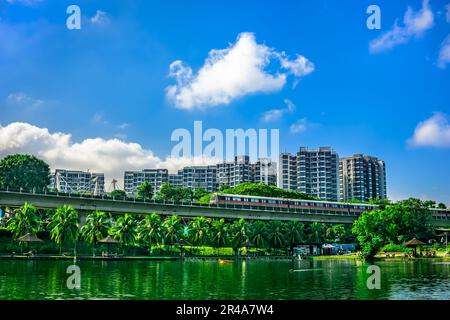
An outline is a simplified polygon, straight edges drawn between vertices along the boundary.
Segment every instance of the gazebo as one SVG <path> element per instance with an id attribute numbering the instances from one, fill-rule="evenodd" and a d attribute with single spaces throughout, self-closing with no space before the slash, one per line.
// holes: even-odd
<path id="1" fill-rule="evenodd" d="M 110 245 L 113 244 L 117 244 L 121 242 L 112 237 L 113 236 L 108 235 L 107 237 L 103 239 L 98 241 L 99 243 L 103 243 L 108 245 L 108 251 L 107 253 L 109 257 Z"/>
<path id="2" fill-rule="evenodd" d="M 35 235 L 35 234 L 28 233 L 18 238 L 17 239 L 18 242 L 23 243 L 30 243 L 36 242 L 40 242 L 44 241 L 42 240 Z"/>
<path id="3" fill-rule="evenodd" d="M 416 256 L 417 256 L 417 247 L 419 247 L 423 245 L 425 245 L 425 243 L 419 240 L 414 237 L 414 238 L 409 241 L 404 243 L 404 246 L 408 248 L 413 248 L 413 255 Z"/>

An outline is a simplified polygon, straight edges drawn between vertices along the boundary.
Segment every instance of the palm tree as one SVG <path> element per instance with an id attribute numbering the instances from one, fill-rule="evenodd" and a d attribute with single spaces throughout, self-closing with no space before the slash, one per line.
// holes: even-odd
<path id="1" fill-rule="evenodd" d="M 314 222 L 310 224 L 309 229 L 309 240 L 312 244 L 313 243 L 321 245 L 324 241 L 325 233 L 325 228 L 324 224 L 316 222 Z"/>
<path id="2" fill-rule="evenodd" d="M 95 244 L 100 240 L 107 236 L 109 230 L 111 226 L 111 222 L 109 217 L 107 213 L 100 211 L 94 211 L 87 216 L 85 225 L 81 228 L 82 238 L 89 244 L 93 245 L 93 254 L 95 257 Z"/>
<path id="3" fill-rule="evenodd" d="M 223 218 L 222 218 L 218 220 L 213 220 L 212 224 L 211 233 L 212 234 L 211 238 L 212 242 L 216 248 L 220 248 L 224 246 L 228 241 L 229 237 L 228 226 Z"/>
<path id="4" fill-rule="evenodd" d="M 172 245 L 179 241 L 182 237 L 183 226 L 179 217 L 175 215 L 173 215 L 167 218 L 166 218 L 163 224 L 164 236 L 164 241 L 167 245 L 168 244 Z"/>
<path id="5" fill-rule="evenodd" d="M 139 224 L 137 228 L 138 238 L 143 241 L 144 245 L 148 245 L 149 249 L 149 254 L 151 251 L 151 247 L 154 245 L 158 245 L 162 243 L 163 237 L 163 233 L 162 222 L 160 216 L 154 213 L 146 216 Z"/>
<path id="6" fill-rule="evenodd" d="M 41 220 L 37 213 L 37 209 L 33 206 L 27 203 L 26 202 L 23 206 L 15 210 L 14 209 L 14 214 L 7 222 L 7 229 L 13 233 L 14 239 L 24 235 L 28 233 L 32 234 L 36 234 L 40 230 L 41 224 Z"/>
<path id="7" fill-rule="evenodd" d="M 119 217 L 115 222 L 111 228 L 110 231 L 113 237 L 120 241 L 121 244 L 127 246 L 136 244 L 137 230 L 137 222 L 135 218 L 129 214 L 125 214 Z"/>
<path id="8" fill-rule="evenodd" d="M 251 225 L 250 230 L 250 241 L 258 248 L 262 248 L 266 247 L 267 243 L 267 232 L 266 223 L 262 221 L 256 221 Z"/>
<path id="9" fill-rule="evenodd" d="M 189 227 L 191 240 L 194 245 L 201 246 L 205 244 L 208 238 L 209 232 L 210 219 L 207 219 L 203 217 L 196 217 L 189 223 Z"/>
<path id="10" fill-rule="evenodd" d="M 268 242 L 272 247 L 273 248 L 279 248 L 283 246 L 285 242 L 283 231 L 283 223 L 280 221 L 274 220 L 276 221 L 271 221 L 268 223 L 267 230 L 267 238 Z"/>
<path id="11" fill-rule="evenodd" d="M 304 224 L 298 221 L 288 221 L 284 226 L 283 231 L 286 242 L 289 246 L 291 254 L 293 253 L 293 249 L 295 245 L 300 243 L 304 241 Z"/>
<path id="12" fill-rule="evenodd" d="M 74 208 L 70 206 L 65 205 L 62 207 L 58 208 L 50 219 L 48 227 L 51 237 L 53 241 L 60 246 L 60 255 L 62 250 L 62 245 L 67 242 L 73 242 L 75 246 L 74 249 L 74 253 L 76 256 L 76 242 L 79 236 L 78 221 L 78 213 Z"/>
<path id="13" fill-rule="evenodd" d="M 231 226 L 232 240 L 231 238 L 233 250 L 235 251 L 236 255 L 237 253 L 239 248 L 241 248 L 243 243 L 247 241 L 248 239 L 248 227 L 247 222 L 243 219 L 241 217 L 241 219 L 234 221 L 232 225 Z"/>

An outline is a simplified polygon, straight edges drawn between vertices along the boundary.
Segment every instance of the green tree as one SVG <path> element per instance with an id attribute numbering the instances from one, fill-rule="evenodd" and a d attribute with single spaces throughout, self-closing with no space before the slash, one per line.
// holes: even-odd
<path id="1" fill-rule="evenodd" d="M 303 199 L 316 200 L 316 198 L 310 196 L 299 192 L 287 190 L 282 189 L 275 186 L 262 183 L 248 183 L 246 182 L 232 188 L 229 188 L 222 186 L 219 190 L 220 193 L 229 194 L 250 195 L 255 196 L 261 196 L 282 198 L 299 199 Z"/>
<path id="2" fill-rule="evenodd" d="M 84 241 L 89 244 L 93 245 L 93 254 L 95 254 L 95 244 L 100 240 L 107 236 L 108 231 L 111 227 L 111 223 L 110 218 L 106 212 L 100 211 L 94 211 L 87 216 L 85 225 L 81 229 L 81 234 Z"/>
<path id="3" fill-rule="evenodd" d="M 122 199 L 126 198 L 126 192 L 122 190 L 118 189 L 117 189 L 110 192 L 110 196 L 118 199 Z"/>
<path id="4" fill-rule="evenodd" d="M 415 237 L 419 239 L 426 240 L 433 236 L 434 229 L 432 225 L 432 216 L 428 202 L 411 198 L 388 206 L 383 210 L 377 210 L 363 213 L 353 224 L 353 232 L 356 236 L 361 248 L 361 254 L 366 259 L 371 259 L 385 244 L 400 244 Z"/>
<path id="5" fill-rule="evenodd" d="M 270 246 L 275 249 L 280 248 L 285 244 L 285 240 L 283 230 L 283 224 L 281 221 L 275 220 L 276 221 L 272 221 L 268 222 L 267 229 L 267 239 Z"/>
<path id="6" fill-rule="evenodd" d="M 234 251 L 237 255 L 239 248 L 241 248 L 243 244 L 243 243 L 249 240 L 248 235 L 248 226 L 247 222 L 243 219 L 242 218 L 234 221 L 231 226 L 231 244 Z"/>
<path id="7" fill-rule="evenodd" d="M 70 206 L 65 205 L 62 207 L 58 208 L 50 218 L 48 225 L 48 229 L 51 236 L 51 240 L 55 241 L 56 244 L 60 246 L 60 254 L 64 243 L 74 243 L 76 246 L 76 242 L 79 236 L 78 221 L 78 213 L 74 208 Z"/>
<path id="8" fill-rule="evenodd" d="M 0 188 L 7 188 L 15 190 L 22 188 L 26 191 L 31 191 L 34 189 L 37 191 L 42 191 L 46 189 L 50 182 L 50 170 L 48 164 L 32 155 L 17 154 L 13 155 L 9 155 L 0 161 Z"/>
<path id="9" fill-rule="evenodd" d="M 140 184 L 137 189 L 137 196 L 139 197 L 147 200 L 152 199 L 153 195 L 153 191 L 154 189 L 151 183 L 149 182 L 145 182 L 141 184 Z"/>
<path id="10" fill-rule="evenodd" d="M 193 198 L 194 200 L 198 200 L 207 195 L 208 195 L 208 192 L 203 188 L 198 188 L 194 190 L 193 194 Z"/>
<path id="11" fill-rule="evenodd" d="M 325 232 L 326 234 L 325 226 L 324 224 L 316 222 L 312 222 L 309 226 L 308 230 L 309 242 L 319 245 L 323 244 L 325 241 Z"/>
<path id="12" fill-rule="evenodd" d="M 137 230 L 139 240 L 143 242 L 143 244 L 148 246 L 150 254 L 152 246 L 159 245 L 163 242 L 164 235 L 162 222 L 160 216 L 155 213 L 146 216 L 139 224 Z"/>
<path id="13" fill-rule="evenodd" d="M 189 226 L 190 238 L 193 244 L 197 246 L 201 246 L 205 244 L 207 242 L 210 229 L 210 219 L 207 219 L 203 217 L 195 217 L 194 219 L 190 221 Z"/>
<path id="14" fill-rule="evenodd" d="M 224 246 L 228 242 L 229 238 L 229 234 L 228 225 L 222 217 L 221 219 L 215 220 L 212 221 L 211 230 L 211 240 L 213 244 L 216 248 L 220 248 Z"/>
<path id="15" fill-rule="evenodd" d="M 130 246 L 136 244 L 137 232 L 137 221 L 132 215 L 128 214 L 124 214 L 117 219 L 111 228 L 110 232 L 115 239 L 119 240 L 122 245 L 126 246 Z"/>
<path id="16" fill-rule="evenodd" d="M 283 230 L 284 237 L 286 241 L 286 243 L 289 247 L 290 248 L 290 252 L 293 253 L 293 250 L 294 246 L 304 241 L 305 233 L 304 228 L 305 230 L 305 225 L 302 223 L 298 221 L 290 221 L 286 223 L 285 224 Z"/>
<path id="17" fill-rule="evenodd" d="M 35 207 L 27 203 L 26 202 L 23 206 L 15 210 L 13 216 L 8 220 L 6 225 L 8 230 L 12 232 L 14 239 L 24 235 L 28 234 L 35 234 L 40 231 L 41 223 L 41 218 L 37 215 L 37 211 Z"/>
<path id="18" fill-rule="evenodd" d="M 191 202 L 193 199 L 193 192 L 191 188 L 183 187 L 173 187 L 168 183 L 162 185 L 160 189 L 157 193 L 155 197 L 156 200 L 168 201 L 179 202 Z"/>
<path id="19" fill-rule="evenodd" d="M 171 215 L 173 216 L 167 217 L 164 221 L 163 225 L 164 237 L 164 243 L 168 244 L 173 245 L 181 239 L 183 238 L 183 226 L 181 220 L 182 219 L 175 215 Z"/>
<path id="20" fill-rule="evenodd" d="M 437 206 L 438 209 L 446 209 L 446 205 L 443 203 L 439 203 Z"/>
<path id="21" fill-rule="evenodd" d="M 267 245 L 267 229 L 266 227 L 267 223 L 262 221 L 255 221 L 250 225 L 249 232 L 249 238 L 251 242 L 255 247 L 260 248 L 265 248 Z"/>

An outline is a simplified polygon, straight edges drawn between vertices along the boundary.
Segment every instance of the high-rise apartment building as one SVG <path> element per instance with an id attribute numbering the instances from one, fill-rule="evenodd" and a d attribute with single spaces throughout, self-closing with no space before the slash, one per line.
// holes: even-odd
<path id="1" fill-rule="evenodd" d="M 339 167 L 340 185 L 340 200 L 345 201 L 354 200 L 366 201 L 370 199 L 387 199 L 386 182 L 386 177 L 385 162 L 375 157 L 358 154 L 350 157 L 341 158 Z"/>
<path id="2" fill-rule="evenodd" d="M 217 191 L 218 187 L 217 180 L 217 170 L 216 165 L 210 165 L 208 166 L 191 166 L 185 167 L 178 171 L 178 181 L 182 181 L 182 187 L 188 187 L 194 189 L 204 189 L 208 192 L 212 192 Z"/>
<path id="3" fill-rule="evenodd" d="M 104 193 L 105 189 L 104 184 L 105 182 L 103 173 L 94 173 L 74 170 L 56 169 L 54 173 L 50 177 L 50 187 L 56 189 L 60 192 L 70 193 L 74 192 L 81 193 L 91 193 L 96 195 Z"/>
<path id="4" fill-rule="evenodd" d="M 316 149 L 309 149 L 301 147 L 295 156 L 286 152 L 280 155 L 279 176 L 278 182 L 280 187 L 287 190 L 295 190 L 323 200 L 337 201 L 339 198 L 339 175 L 338 171 L 339 165 L 339 158 L 336 152 L 328 147 L 323 147 Z"/>
<path id="5" fill-rule="evenodd" d="M 168 183 L 169 175 L 167 169 L 147 169 L 140 171 L 126 171 L 124 174 L 124 189 L 127 194 L 135 194 L 139 185 L 145 182 L 149 182 L 154 188 L 154 193 L 156 193 L 164 183 Z"/>

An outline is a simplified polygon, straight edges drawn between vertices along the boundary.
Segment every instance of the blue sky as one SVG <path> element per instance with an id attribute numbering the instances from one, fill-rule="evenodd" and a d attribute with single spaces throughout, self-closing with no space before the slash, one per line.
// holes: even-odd
<path id="1" fill-rule="evenodd" d="M 125 164 L 134 169 L 162 165 L 174 145 L 169 138 L 175 128 L 193 129 L 193 120 L 202 120 L 204 128 L 280 128 L 280 150 L 296 152 L 300 146 L 332 146 L 342 157 L 362 152 L 386 160 L 389 197 L 395 199 L 411 196 L 434 199 L 450 204 L 450 59 L 446 41 L 450 28 L 447 6 L 449 1 L 281 1 L 73 1 L 0 0 L 0 131 L 0 155 L 21 151 L 37 153 L 55 166 L 70 166 L 79 169 L 98 169 L 113 166 L 104 170 L 116 174 Z M 228 49 L 222 56 L 238 48 L 239 34 L 260 52 L 268 49 L 270 62 L 260 70 L 268 79 L 249 74 L 247 78 L 235 75 L 227 66 L 225 88 L 220 88 L 223 74 L 206 74 L 202 81 L 197 77 L 212 49 Z M 179 95 L 169 96 L 168 87 L 177 85 L 177 78 L 170 75 L 170 65 L 182 60 L 183 74 L 189 78 L 178 86 L 178 94 L 183 90 L 194 103 L 190 105 Z M 82 22 L 80 30 L 68 30 L 66 8 L 74 3 L 81 8 Z M 368 30 L 366 8 L 375 3 L 381 8 L 381 30 Z M 81 156 L 90 148 L 96 148 L 103 165 L 93 163 L 100 158 Z M 112 165 L 109 157 L 124 157 L 125 161 Z M 273 109 L 281 109 L 277 119 L 263 116 L 273 114 Z M 217 97 L 225 93 L 227 101 L 216 105 Z M 309 69 L 297 57 L 304 57 L 313 67 Z M 246 70 L 245 62 L 240 61 L 236 70 Z M 28 123 L 29 127 L 12 127 L 17 122 Z M 71 151 L 80 156 L 70 161 Z M 281 67 L 282 61 L 289 62 L 291 67 Z M 284 76 L 282 85 L 273 79 Z M 113 139 L 123 142 L 116 148 Z M 288 110 L 287 102 L 296 106 Z M 291 127 L 297 123 L 297 131 Z M 198 85 L 200 93 L 194 89 Z"/>

